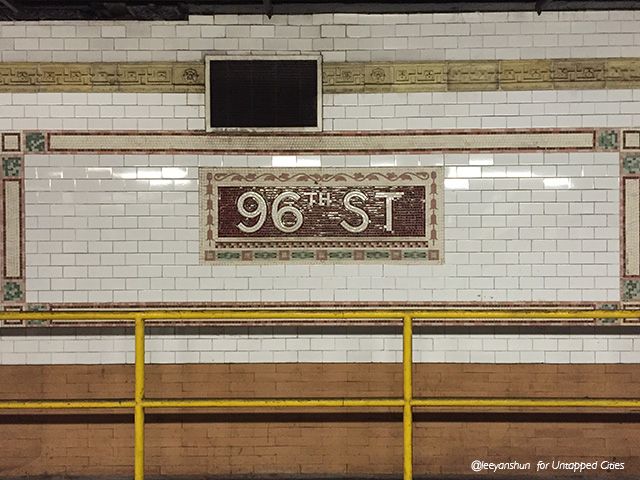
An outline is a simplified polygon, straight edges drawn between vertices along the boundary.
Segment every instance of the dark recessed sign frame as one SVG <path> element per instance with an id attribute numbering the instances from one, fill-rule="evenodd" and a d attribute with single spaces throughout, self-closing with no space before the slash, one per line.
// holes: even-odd
<path id="1" fill-rule="evenodd" d="M 315 132 L 322 131 L 322 55 L 271 55 L 267 56 L 241 55 L 206 55 L 205 60 L 205 83 L 206 125 L 206 132 L 271 132 L 284 131 L 293 132 L 297 131 L 304 132 Z M 227 124 L 214 116 L 219 109 L 213 104 L 214 98 L 225 92 L 214 91 L 212 83 L 216 77 L 216 72 L 212 72 L 216 62 L 223 66 L 235 61 L 240 62 L 269 62 L 275 66 L 277 62 L 283 63 L 295 61 L 315 62 L 316 66 L 315 73 L 315 97 L 314 101 L 315 115 L 300 125 L 281 126 L 277 125 L 266 126 L 262 125 L 248 125 L 246 121 L 241 118 L 240 123 L 235 125 Z M 268 91 L 261 92 L 257 90 L 251 93 L 245 89 L 247 99 L 251 95 L 268 95 Z M 225 105 L 228 114 L 229 105 Z M 281 88 L 281 93 L 288 90 Z M 236 87 L 229 85 L 230 89 Z M 232 94 L 238 92 L 231 90 Z M 282 108 L 287 108 L 285 103 Z M 260 89 L 259 84 L 255 88 Z M 287 80 L 283 80 L 284 85 Z"/>

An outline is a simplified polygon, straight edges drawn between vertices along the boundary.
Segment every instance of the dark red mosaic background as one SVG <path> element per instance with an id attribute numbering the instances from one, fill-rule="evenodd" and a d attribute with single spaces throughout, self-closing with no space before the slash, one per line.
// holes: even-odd
<path id="1" fill-rule="evenodd" d="M 217 188 L 218 200 L 218 238 L 233 237 L 261 238 L 268 237 L 346 237 L 350 238 L 367 237 L 382 237 L 391 238 L 413 236 L 425 237 L 425 186 L 367 186 L 351 187 L 271 186 L 233 187 L 221 186 Z M 289 199 L 281 202 L 280 206 L 291 205 L 299 209 L 303 215 L 304 220 L 302 226 L 294 233 L 285 233 L 276 228 L 271 217 L 271 209 L 274 199 L 284 191 L 294 191 L 302 197 L 296 201 Z M 250 227 L 257 222 L 257 218 L 247 219 L 238 212 L 236 203 L 240 196 L 250 190 L 263 196 L 267 203 L 267 218 L 262 227 L 254 233 L 245 233 L 236 227 L 240 222 Z M 367 200 L 353 199 L 351 204 L 366 211 L 371 222 L 367 229 L 359 233 L 351 233 L 338 224 L 344 219 L 351 225 L 359 225 L 362 221 L 362 217 L 356 213 L 347 211 L 343 203 L 344 196 L 350 191 L 359 191 L 367 195 Z M 393 200 L 393 232 L 384 231 L 386 206 L 386 199 L 374 197 L 376 192 L 404 192 L 403 197 Z M 331 197 L 331 203 L 327 206 L 315 204 L 311 206 L 304 192 L 329 193 Z M 245 204 L 245 208 L 252 210 L 256 208 L 256 202 L 250 199 Z M 293 224 L 293 215 L 285 213 L 284 220 L 286 224 Z"/>

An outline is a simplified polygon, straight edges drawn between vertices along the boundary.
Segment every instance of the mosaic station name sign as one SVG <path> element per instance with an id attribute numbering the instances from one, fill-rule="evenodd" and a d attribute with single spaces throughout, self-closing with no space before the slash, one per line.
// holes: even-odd
<path id="1" fill-rule="evenodd" d="M 442 263 L 443 237 L 443 168 L 394 168 L 356 169 L 256 169 L 200 168 L 201 261 L 205 263 L 305 261 L 392 261 Z"/>

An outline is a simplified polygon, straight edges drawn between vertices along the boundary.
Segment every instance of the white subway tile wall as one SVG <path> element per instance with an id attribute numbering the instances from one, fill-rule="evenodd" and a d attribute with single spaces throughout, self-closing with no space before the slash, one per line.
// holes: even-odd
<path id="1" fill-rule="evenodd" d="M 390 332 L 367 334 L 361 331 L 351 332 L 346 328 L 310 333 L 303 328 L 276 328 L 266 327 L 250 328 L 219 328 L 214 333 L 208 328 L 191 328 L 189 333 L 177 333 L 170 329 L 162 333 L 155 331 L 146 337 L 146 362 L 151 363 L 183 363 L 288 362 L 332 363 L 343 362 L 367 363 L 374 362 L 402 362 L 402 335 Z M 433 333 L 414 333 L 414 362 L 493 363 L 640 363 L 640 339 L 637 335 L 616 331 L 611 333 L 593 332 L 576 334 L 569 336 L 557 333 L 514 333 L 459 331 L 448 333 L 444 330 Z M 102 328 L 89 334 L 81 329 L 66 331 L 62 334 L 45 329 L 35 336 L 31 333 L 11 334 L 0 339 L 0 364 L 117 364 L 134 362 L 134 343 L 132 334 L 121 329 Z"/>
<path id="2" fill-rule="evenodd" d="M 334 156 L 318 156 L 322 166 L 373 165 L 445 165 L 445 264 L 436 266 L 418 265 L 317 265 L 219 266 L 199 265 L 197 166 L 264 166 L 273 163 L 273 157 L 231 155 L 26 155 L 26 193 L 27 302 L 38 303 L 79 302 L 241 302 L 324 301 L 571 301 L 602 302 L 619 300 L 619 206 L 618 153 L 537 153 Z"/>
<path id="3" fill-rule="evenodd" d="M 554 12 L 545 11 L 539 17 L 533 12 L 502 12 L 451 14 L 414 14 L 408 15 L 354 14 L 275 15 L 270 19 L 262 15 L 242 15 L 192 16 L 189 21 L 165 23 L 145 22 L 3 23 L 0 44 L 0 61 L 57 62 L 197 61 L 207 52 L 246 54 L 256 53 L 321 52 L 325 61 L 389 61 L 558 58 L 593 57 L 627 57 L 640 56 L 640 42 L 637 25 L 640 13 L 631 11 Z"/>
<path id="4" fill-rule="evenodd" d="M 298 166 L 441 165 L 446 167 L 445 264 L 440 266 L 402 265 L 304 265 L 204 266 L 198 264 L 197 166 L 273 166 L 279 161 L 270 156 L 154 155 L 26 155 L 26 198 L 27 301 L 33 303 L 66 302 L 192 302 L 507 301 L 571 301 L 604 302 L 619 301 L 619 153 L 565 153 L 303 156 L 296 159 Z M 495 13 L 388 15 L 323 14 L 306 16 L 193 16 L 186 22 L 100 22 L 0 23 L 0 62 L 200 61 L 205 53 L 229 54 L 321 52 L 325 61 L 383 61 L 613 57 L 640 57 L 639 12 Z M 614 90 L 344 94 L 324 95 L 324 127 L 326 131 L 424 129 L 629 127 L 640 124 L 640 89 Z M 395 334 L 315 333 L 293 328 L 287 331 L 199 330 L 194 334 L 152 333 L 147 344 L 149 362 L 376 362 L 401 360 L 401 338 Z M 198 94 L 117 93 L 0 93 L 0 130 L 204 130 L 204 95 Z M 415 335 L 415 361 L 433 362 L 545 363 L 640 363 L 640 341 L 637 334 L 611 333 L 532 334 L 530 330 L 506 335 L 498 329 L 490 333 L 450 331 Z M 133 362 L 133 339 L 124 331 L 10 332 L 0 330 L 0 364 L 117 363 Z"/>
<path id="5" fill-rule="evenodd" d="M 619 90 L 594 90 L 495 92 L 380 93 L 376 94 L 324 94 L 324 129 L 328 131 L 361 130 L 537 128 L 628 127 L 640 124 L 640 89 L 623 89 Z M 71 130 L 203 130 L 205 122 L 204 94 L 179 93 L 0 93 L 0 130 L 62 129 Z"/>

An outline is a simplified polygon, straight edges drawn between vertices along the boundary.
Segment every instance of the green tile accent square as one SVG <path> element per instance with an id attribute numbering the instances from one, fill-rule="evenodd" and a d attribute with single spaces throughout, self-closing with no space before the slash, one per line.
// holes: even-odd
<path id="1" fill-rule="evenodd" d="M 640 300 L 640 281 L 636 280 L 622 280 L 622 301 L 633 301 Z"/>
<path id="2" fill-rule="evenodd" d="M 406 259 L 426 259 L 427 257 L 427 252 L 423 250 L 419 250 L 415 251 L 413 250 L 409 250 L 404 252 L 403 253 L 403 257 Z"/>
<path id="3" fill-rule="evenodd" d="M 42 132 L 30 132 L 25 134 L 25 148 L 27 152 L 45 152 L 45 134 Z"/>
<path id="4" fill-rule="evenodd" d="M 598 133 L 597 140 L 598 147 L 605 149 L 612 150 L 619 148 L 619 134 L 617 130 L 603 130 Z"/>
<path id="5" fill-rule="evenodd" d="M 353 255 L 353 251 L 331 251 L 328 253 L 328 257 L 332 259 L 352 259 Z"/>
<path id="6" fill-rule="evenodd" d="M 619 309 L 619 305 L 614 303 L 606 303 L 599 305 L 598 308 L 604 310 L 617 310 Z"/>
<path id="7" fill-rule="evenodd" d="M 622 163 L 623 173 L 628 174 L 635 174 L 640 173 L 640 154 L 635 153 L 633 154 L 627 154 L 623 159 Z"/>
<path id="8" fill-rule="evenodd" d="M 48 306 L 44 304 L 27 304 L 25 310 L 26 311 L 32 312 L 45 311 L 49 310 Z"/>
<path id="9" fill-rule="evenodd" d="M 7 282 L 4 286 L 4 301 L 21 301 L 23 296 L 22 288 L 20 284 L 16 282 Z"/>
<path id="10" fill-rule="evenodd" d="M 240 257 L 240 253 L 238 252 L 232 252 L 218 251 L 217 254 L 217 259 L 220 260 L 228 260 L 239 259 Z"/>
<path id="11" fill-rule="evenodd" d="M 366 258 L 369 259 L 387 259 L 391 256 L 390 255 L 389 251 L 367 251 L 366 254 Z"/>
<path id="12" fill-rule="evenodd" d="M 21 157 L 2 157 L 2 165 L 3 173 L 5 177 L 15 177 L 20 176 L 21 164 Z"/>
<path id="13" fill-rule="evenodd" d="M 311 251 L 293 251 L 291 255 L 292 259 L 313 259 L 315 256 L 315 252 Z"/>
<path id="14" fill-rule="evenodd" d="M 276 259 L 277 257 L 277 252 L 275 251 L 255 251 L 253 254 L 255 259 L 266 260 L 272 259 Z"/>
<path id="15" fill-rule="evenodd" d="M 26 324 L 29 326 L 36 326 L 47 325 L 49 322 L 46 320 L 27 320 Z"/>

